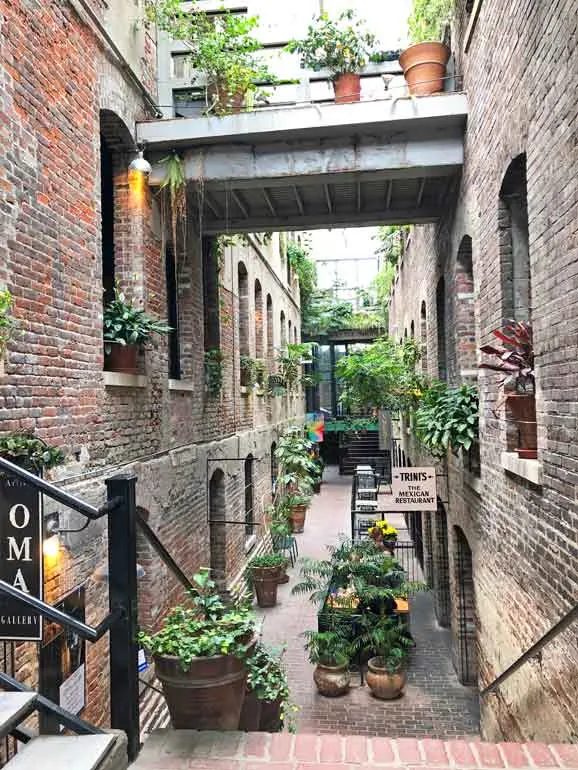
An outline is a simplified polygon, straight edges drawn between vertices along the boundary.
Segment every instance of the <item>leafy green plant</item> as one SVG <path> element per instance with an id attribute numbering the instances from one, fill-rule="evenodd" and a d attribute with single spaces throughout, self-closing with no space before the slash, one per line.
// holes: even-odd
<path id="1" fill-rule="evenodd" d="M 345 630 L 316 631 L 308 630 L 300 634 L 307 639 L 305 648 L 308 652 L 310 662 L 314 664 L 319 664 L 329 666 L 348 666 L 352 656 L 352 646 Z"/>
<path id="2" fill-rule="evenodd" d="M 37 471 L 54 467 L 63 463 L 65 458 L 63 452 L 59 448 L 49 445 L 41 439 L 29 433 L 12 433 L 0 438 L 0 456 L 16 464 L 31 468 Z"/>
<path id="3" fill-rule="evenodd" d="M 294 391 L 298 383 L 309 384 L 308 378 L 302 374 L 302 368 L 303 364 L 312 362 L 312 353 L 313 345 L 310 343 L 288 343 L 277 355 L 276 360 L 279 365 L 279 373 L 283 380 L 284 386 L 289 392 Z"/>
<path id="4" fill-rule="evenodd" d="M 141 309 L 136 309 L 123 293 L 115 289 L 114 299 L 105 306 L 103 317 L 104 339 L 105 343 L 116 343 L 122 345 L 134 344 L 135 345 L 144 344 L 150 341 L 153 335 L 157 333 L 162 334 L 170 332 L 172 328 L 152 318 Z"/>
<path id="5" fill-rule="evenodd" d="M 190 10 L 184 11 L 179 0 L 145 0 L 145 11 L 148 22 L 156 24 L 159 29 L 167 33 L 175 40 L 182 41 L 190 53 L 190 61 L 193 68 L 206 76 L 208 83 L 209 112 L 219 115 L 227 114 L 240 107 L 240 102 L 246 94 L 260 98 L 259 83 L 276 83 L 275 77 L 258 55 L 262 45 L 253 34 L 260 23 L 257 16 L 249 16 L 225 9 L 217 15 L 208 14 L 194 1 Z"/>
<path id="6" fill-rule="evenodd" d="M 339 359 L 336 366 L 336 374 L 343 388 L 341 399 L 342 403 L 351 410 L 368 410 L 383 409 L 394 412 L 405 412 L 415 407 L 422 395 L 423 383 L 421 375 L 416 372 L 416 364 L 420 356 L 419 345 L 412 338 L 400 343 L 389 337 L 385 336 L 378 339 L 372 344 Z"/>
<path id="7" fill-rule="evenodd" d="M 358 73 L 365 67 L 376 41 L 375 36 L 365 28 L 365 22 L 356 18 L 354 10 L 349 9 L 340 14 L 336 19 L 331 19 L 327 13 L 322 13 L 309 25 L 306 37 L 301 40 L 291 40 L 285 49 L 292 53 L 300 53 L 301 67 L 315 71 L 328 68 L 333 78 L 345 73 Z"/>
<path id="8" fill-rule="evenodd" d="M 353 311 L 351 302 L 339 300 L 332 289 L 321 290 L 315 289 L 305 307 L 302 305 L 302 332 L 311 337 L 319 337 L 335 331 L 339 331 L 350 328 Z"/>
<path id="9" fill-rule="evenodd" d="M 369 652 L 378 658 L 378 664 L 385 668 L 391 674 L 398 672 L 402 667 L 412 646 L 412 642 L 405 627 L 398 620 L 385 615 L 377 615 L 373 613 L 364 613 L 360 619 L 360 632 L 353 643 L 354 650 L 361 652 Z"/>
<path id="10" fill-rule="evenodd" d="M 260 389 L 263 389 L 265 384 L 266 368 L 265 362 L 259 359 L 254 359 L 248 356 L 240 356 L 241 385 L 248 388 L 252 388 L 256 386 Z"/>
<path id="11" fill-rule="evenodd" d="M 264 554 L 255 557 L 251 559 L 248 565 L 249 569 L 258 569 L 269 568 L 286 567 L 288 563 L 287 559 L 283 554 L 276 552 Z"/>
<path id="12" fill-rule="evenodd" d="M 224 368 L 224 359 L 222 351 L 218 348 L 213 348 L 206 351 L 204 355 L 205 385 L 207 392 L 213 397 L 218 395 L 221 391 L 223 386 Z"/>
<path id="13" fill-rule="evenodd" d="M 317 270 L 315 261 L 309 257 L 310 250 L 306 244 L 293 241 L 289 241 L 286 248 L 288 260 L 292 269 L 297 275 L 299 281 L 300 297 L 300 304 L 302 313 L 307 307 L 316 288 L 317 282 Z"/>
<path id="14" fill-rule="evenodd" d="M 449 448 L 456 450 L 469 450 L 473 441 L 478 437 L 479 397 L 476 387 L 465 384 L 457 388 L 449 388 L 443 383 L 435 383 L 427 389 L 415 414 L 416 435 L 419 441 L 435 456 L 443 457 Z"/>
<path id="15" fill-rule="evenodd" d="M 450 20 L 454 8 L 455 0 L 413 0 L 410 15 L 408 21 L 408 28 L 410 40 L 414 43 L 430 41 L 439 41 L 445 24 Z"/>
<path id="16" fill-rule="evenodd" d="M 254 616 L 247 606 L 236 604 L 228 608 L 218 595 L 215 583 L 210 579 L 207 569 L 193 576 L 194 588 L 189 591 L 190 607 L 180 606 L 174 607 L 164 620 L 162 628 L 155 633 L 140 632 L 138 638 L 144 648 L 153 654 L 175 656 L 179 659 L 182 669 L 187 671 L 194 658 L 221 655 L 232 655 L 239 658 L 245 658 L 253 641 L 255 628 Z"/>
<path id="17" fill-rule="evenodd" d="M 0 358 L 3 357 L 7 344 L 13 336 L 15 327 L 15 322 L 12 313 L 14 305 L 14 301 L 11 293 L 7 288 L 0 292 Z"/>
<path id="18" fill-rule="evenodd" d="M 277 649 L 258 642 L 255 647 L 253 654 L 246 660 L 247 676 L 247 687 L 256 695 L 259 700 L 271 703 L 280 702 L 280 716 L 282 724 L 287 727 L 289 732 L 295 732 L 294 716 L 299 708 L 290 702 L 290 693 L 287 673 L 282 663 L 282 657 L 286 648 Z"/>
<path id="19" fill-rule="evenodd" d="M 302 429 L 297 426 L 292 426 L 286 430 L 279 439 L 275 454 L 279 467 L 279 473 L 278 480 L 284 491 L 291 495 L 302 495 L 311 490 L 311 481 L 315 471 L 315 465 L 311 455 L 313 446 L 311 442 L 303 436 Z M 305 504 L 293 502 L 293 504 Z"/>

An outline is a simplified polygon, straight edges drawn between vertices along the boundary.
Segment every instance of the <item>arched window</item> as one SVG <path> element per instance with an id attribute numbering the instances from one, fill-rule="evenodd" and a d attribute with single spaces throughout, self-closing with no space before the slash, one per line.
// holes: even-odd
<path id="1" fill-rule="evenodd" d="M 280 316 L 280 327 L 281 347 L 285 347 L 287 343 L 287 335 L 286 320 L 284 311 L 281 311 Z"/>
<path id="2" fill-rule="evenodd" d="M 243 262 L 238 262 L 238 285 L 239 307 L 239 350 L 241 356 L 250 356 L 249 329 L 249 296 L 248 275 L 247 270 Z"/>
<path id="3" fill-rule="evenodd" d="M 454 374 L 461 380 L 465 372 L 471 375 L 476 369 L 477 362 L 475 326 L 474 285 L 473 269 L 472 238 L 466 234 L 461 240 L 457 255 L 455 271 L 455 288 L 456 296 L 455 311 L 456 315 L 454 322 L 458 371 Z"/>
<path id="4" fill-rule="evenodd" d="M 263 358 L 263 334 L 264 330 L 263 307 L 263 296 L 261 284 L 257 278 L 255 284 L 254 296 L 255 306 L 255 356 L 258 360 Z"/>
<path id="5" fill-rule="evenodd" d="M 428 373 L 428 361 L 427 338 L 427 314 L 425 301 L 422 301 L 420 311 L 420 340 L 422 348 L 422 369 L 423 373 Z"/>
<path id="6" fill-rule="evenodd" d="M 278 464 L 276 456 L 276 452 L 277 446 L 276 442 L 272 442 L 270 452 L 270 462 L 271 484 L 271 496 L 274 497 L 276 490 L 277 485 L 278 469 Z"/>
<path id="7" fill-rule="evenodd" d="M 245 517 L 245 533 L 247 538 L 251 537 L 254 533 L 254 499 L 253 472 L 254 458 L 250 453 L 247 457 L 244 463 L 244 495 Z"/>
<path id="8" fill-rule="evenodd" d="M 447 380 L 447 374 L 446 334 L 446 302 L 445 281 L 443 275 L 438 282 L 436 292 L 437 351 L 438 369 L 438 376 L 440 380 Z"/>
<path id="9" fill-rule="evenodd" d="M 225 521 L 226 517 L 225 478 L 223 471 L 217 468 L 212 475 L 209 484 L 209 524 L 210 546 L 210 569 L 211 577 L 215 582 L 219 590 L 225 590 L 226 586 L 226 530 Z"/>
<path id="10" fill-rule="evenodd" d="M 504 321 L 514 318 L 519 321 L 531 321 L 531 286 L 527 200 L 526 154 L 521 154 L 511 162 L 504 177 L 500 191 L 498 218 L 499 246 L 501 270 L 503 314 Z"/>
<path id="11" fill-rule="evenodd" d="M 465 685 L 473 685 L 477 683 L 476 628 L 476 615 L 472 553 L 466 537 L 461 528 L 454 526 L 453 530 L 454 540 L 454 572 L 456 595 L 455 600 L 452 604 L 454 615 L 451 622 L 454 648 L 454 662 L 460 682 Z"/>
<path id="12" fill-rule="evenodd" d="M 288 330 L 287 341 L 290 345 L 292 341 L 292 323 L 290 319 L 288 321 Z"/>
<path id="13" fill-rule="evenodd" d="M 410 337 L 411 339 L 415 339 L 415 323 L 412 319 L 410 327 Z"/>
<path id="14" fill-rule="evenodd" d="M 267 329 L 267 359 L 271 362 L 274 357 L 274 317 L 272 299 L 268 293 L 266 301 Z"/>

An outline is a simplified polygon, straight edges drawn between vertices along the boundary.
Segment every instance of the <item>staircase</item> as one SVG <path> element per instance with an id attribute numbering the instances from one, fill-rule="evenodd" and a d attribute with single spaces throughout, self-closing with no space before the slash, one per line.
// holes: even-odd
<path id="1" fill-rule="evenodd" d="M 22 726 L 23 722 L 41 706 L 37 692 L 0 692 L 0 740 L 10 735 L 26 743 L 4 766 L 7 770 L 103 770 L 126 770 L 127 764 L 126 736 L 119 732 L 109 732 L 99 731 L 94 734 L 42 736 L 33 737 L 30 730 Z"/>
<path id="2" fill-rule="evenodd" d="M 344 475 L 352 475 L 357 465 L 372 464 L 375 458 L 383 458 L 387 453 L 380 450 L 379 443 L 379 433 L 376 431 L 362 431 L 360 432 L 351 432 L 344 434 L 341 440 L 339 450 L 339 459 L 340 473 Z"/>
<path id="3" fill-rule="evenodd" d="M 555 768 L 578 769 L 578 744 L 550 745 L 538 743 L 517 744 L 513 743 L 492 744 L 479 741 L 457 740 L 444 741 L 429 739 L 418 740 L 406 738 L 394 739 L 359 736 L 288 734 L 195 732 L 183 730 L 175 731 L 168 729 L 156 731 L 148 738 L 132 770 L 262 770 L 311 770 L 320 766 L 330 770 L 353 770 L 357 767 L 409 768 L 416 770 L 420 768 L 485 770 L 499 768 L 515 768 L 519 770 L 538 768 Z"/>

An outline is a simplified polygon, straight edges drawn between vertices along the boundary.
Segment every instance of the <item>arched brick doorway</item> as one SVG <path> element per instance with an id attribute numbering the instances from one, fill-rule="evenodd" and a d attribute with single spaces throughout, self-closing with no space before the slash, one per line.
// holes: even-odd
<path id="1" fill-rule="evenodd" d="M 222 470 L 216 469 L 211 477 L 209 485 L 209 500 L 210 564 L 211 576 L 220 591 L 224 591 L 226 587 L 226 534 L 225 521 L 226 515 L 225 478 Z"/>
<path id="2" fill-rule="evenodd" d="M 468 541 L 460 527 L 454 526 L 453 531 L 453 564 L 455 599 L 453 609 L 452 628 L 453 644 L 452 648 L 453 662 L 460 682 L 465 685 L 474 685 L 477 681 L 476 620 L 475 600 L 472 553 Z"/>

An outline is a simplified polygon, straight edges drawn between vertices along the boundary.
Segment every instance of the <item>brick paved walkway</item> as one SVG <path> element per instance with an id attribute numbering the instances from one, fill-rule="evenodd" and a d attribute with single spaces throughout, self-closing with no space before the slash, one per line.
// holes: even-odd
<path id="1" fill-rule="evenodd" d="M 367 770 L 371 768 L 419 770 L 433 768 L 444 770 L 515 768 L 519 770 L 534 768 L 570 768 L 578 770 L 578 745 L 515 744 L 511 743 L 493 744 L 479 742 L 400 739 L 368 738 L 353 736 L 297 734 L 225 733 L 160 730 L 152 733 L 145 743 L 143 751 L 131 770 L 313 770 L 321 766 L 325 770 Z"/>
<path id="2" fill-rule="evenodd" d="M 287 642 L 286 659 L 293 701 L 301 708 L 297 720 L 298 732 L 352 734 L 374 736 L 443 738 L 477 736 L 480 729 L 477 691 L 459 684 L 451 663 L 449 631 L 438 628 L 434 618 L 432 600 L 429 594 L 418 595 L 411 602 L 411 628 L 417 647 L 412 651 L 405 694 L 401 699 L 391 702 L 378 701 L 372 697 L 366 686 L 359 686 L 359 679 L 353 676 L 351 691 L 340 699 L 327 699 L 317 694 L 312 678 L 313 669 L 303 648 L 303 640 L 299 635 L 303 630 L 316 628 L 316 607 L 304 596 L 291 596 L 291 588 L 296 582 L 297 569 L 290 570 L 291 582 L 279 588 L 279 602 L 275 608 L 264 611 L 263 634 L 265 641 L 276 644 Z M 349 533 L 350 477 L 339 477 L 334 468 L 327 468 L 321 494 L 316 496 L 308 513 L 304 534 L 297 535 L 300 555 L 320 557 L 326 554 L 325 545 L 336 541 L 339 533 Z"/>

